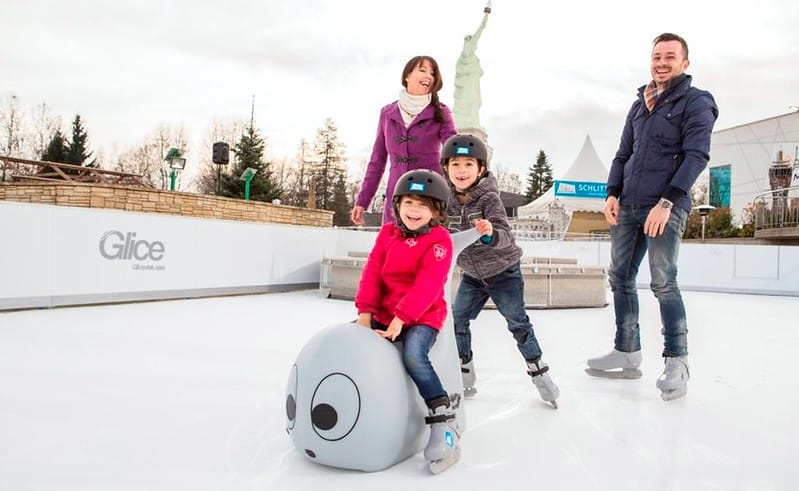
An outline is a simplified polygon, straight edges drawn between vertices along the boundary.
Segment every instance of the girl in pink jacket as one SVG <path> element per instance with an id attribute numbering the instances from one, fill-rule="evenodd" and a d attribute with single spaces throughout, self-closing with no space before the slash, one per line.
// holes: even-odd
<path id="1" fill-rule="evenodd" d="M 425 458 L 432 463 L 445 464 L 436 468 L 445 468 L 455 462 L 459 456 L 458 433 L 448 395 L 429 359 L 429 351 L 443 325 L 448 311 L 444 291 L 452 261 L 453 243 L 449 233 L 442 225 L 446 218 L 446 205 L 450 187 L 439 174 L 426 170 L 415 170 L 403 174 L 399 179 L 394 190 L 392 207 L 397 220 L 383 225 L 364 268 L 355 299 L 359 324 L 372 329 L 387 340 L 402 342 L 402 357 L 405 368 L 430 411 L 425 423 L 431 425 L 430 441 L 425 449 Z"/>

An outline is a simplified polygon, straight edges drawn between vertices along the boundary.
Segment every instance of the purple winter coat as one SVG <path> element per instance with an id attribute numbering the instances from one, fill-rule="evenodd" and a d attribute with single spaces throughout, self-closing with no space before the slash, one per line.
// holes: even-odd
<path id="1" fill-rule="evenodd" d="M 427 169 L 442 174 L 440 163 L 440 153 L 442 144 L 450 137 L 456 134 L 451 111 L 446 105 L 439 104 L 447 121 L 443 124 L 435 121 L 433 105 L 429 105 L 420 112 L 408 128 L 405 127 L 396 101 L 385 106 L 381 110 L 378 128 L 370 159 L 366 169 L 362 185 L 355 204 L 367 210 L 375 195 L 385 170 L 387 159 L 390 155 L 390 168 L 386 192 L 386 198 L 383 213 L 383 223 L 394 221 L 392 202 L 392 196 L 397 181 L 401 175 L 410 170 Z"/>

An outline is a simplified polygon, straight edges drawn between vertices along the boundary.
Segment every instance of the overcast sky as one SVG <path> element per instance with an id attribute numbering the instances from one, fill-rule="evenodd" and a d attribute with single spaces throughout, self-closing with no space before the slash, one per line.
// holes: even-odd
<path id="1" fill-rule="evenodd" d="M 108 160 L 136 145 L 160 124 L 183 125 L 190 139 L 189 166 L 200 157 L 212 121 L 248 117 L 254 94 L 256 125 L 267 138 L 269 158 L 293 157 L 302 138 L 311 139 L 327 117 L 334 118 L 355 174 L 371 149 L 380 107 L 396 99 L 403 63 L 416 54 L 430 54 L 438 60 L 445 81 L 440 99 L 452 107 L 454 70 L 464 35 L 474 33 L 482 18 L 483 0 L 407 0 L 403 2 L 326 0 L 129 1 L 79 0 L 74 1 L 2 0 L 0 11 L 0 97 L 16 94 L 24 108 L 47 102 L 67 125 L 77 112 L 85 119 L 91 146 Z M 537 2 L 524 0 L 494 0 L 493 11 L 476 50 L 483 68 L 481 121 L 494 148 L 494 162 L 524 176 L 540 148 L 549 154 L 556 178 L 566 170 L 576 156 L 586 135 L 590 135 L 604 164 L 609 167 L 635 89 L 649 80 L 649 55 L 653 36 L 668 30 L 688 39 L 694 84 L 713 92 L 721 110 L 717 130 L 785 113 L 799 100 L 799 3 L 794 0 L 757 0 L 734 6 L 726 1 L 677 0 L 660 4 L 630 0 Z"/>

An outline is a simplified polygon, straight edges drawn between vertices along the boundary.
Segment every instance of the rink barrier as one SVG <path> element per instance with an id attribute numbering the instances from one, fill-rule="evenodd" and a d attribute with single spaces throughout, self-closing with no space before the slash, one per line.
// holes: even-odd
<path id="1" fill-rule="evenodd" d="M 531 309 L 604 307 L 608 304 L 606 296 L 607 268 L 593 265 L 578 265 L 576 258 L 522 257 L 521 268 L 525 285 L 524 289 L 525 307 Z M 366 259 L 366 253 L 355 251 L 349 251 L 346 256 L 323 257 L 320 278 L 320 288 L 329 298 L 349 300 L 354 299 Z M 462 275 L 462 270 L 455 265 L 453 280 L 453 291 L 457 291 Z M 490 299 L 485 308 L 496 308 Z"/>
<path id="2" fill-rule="evenodd" d="M 258 285 L 235 287 L 203 288 L 172 290 L 157 290 L 85 294 L 0 298 L 0 311 L 23 310 L 23 309 L 94 305 L 120 303 L 184 299 L 257 294 L 266 293 L 279 293 L 300 290 L 313 289 L 317 287 L 317 283 L 308 283 L 287 284 L 275 285 Z"/>

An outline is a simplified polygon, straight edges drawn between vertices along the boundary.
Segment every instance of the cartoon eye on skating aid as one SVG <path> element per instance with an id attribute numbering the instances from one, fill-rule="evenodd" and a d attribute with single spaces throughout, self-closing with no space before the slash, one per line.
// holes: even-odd
<path id="1" fill-rule="evenodd" d="M 297 367 L 295 363 L 290 372 L 287 388 L 286 406 L 287 424 L 287 432 L 294 428 L 296 417 L 296 405 L 297 383 Z"/>
<path id="2" fill-rule="evenodd" d="M 315 390 L 311 403 L 311 420 L 314 430 L 320 438 L 329 441 L 336 441 L 345 438 L 354 428 L 357 423 L 360 412 L 360 395 L 357 387 L 352 379 L 345 374 L 335 373 L 323 378 Z"/>

